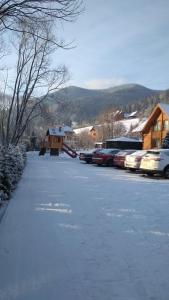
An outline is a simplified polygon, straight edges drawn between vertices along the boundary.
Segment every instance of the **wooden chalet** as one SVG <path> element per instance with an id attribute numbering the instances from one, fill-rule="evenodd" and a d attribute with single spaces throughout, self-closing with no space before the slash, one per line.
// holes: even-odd
<path id="1" fill-rule="evenodd" d="M 96 126 L 88 126 L 86 127 L 74 129 L 74 133 L 77 135 L 82 135 L 86 134 L 89 135 L 94 142 L 97 140 L 97 133 Z"/>
<path id="2" fill-rule="evenodd" d="M 169 130 L 169 104 L 167 104 L 159 103 L 154 109 L 151 114 L 144 126 L 142 130 L 143 149 L 147 150 L 148 149 L 157 148 L 161 148 L 162 144 L 163 141 L 166 135 Z"/>
<path id="3" fill-rule="evenodd" d="M 49 128 L 47 131 L 46 136 L 47 148 L 51 150 L 50 151 L 51 155 L 59 155 L 59 151 L 61 150 L 63 146 L 63 142 L 65 137 L 65 133 L 61 126 L 57 128 Z"/>
<path id="4" fill-rule="evenodd" d="M 73 134 L 73 130 L 69 127 L 67 126 L 61 127 L 61 126 L 57 128 L 49 128 L 47 131 L 45 139 L 41 142 L 41 145 L 39 155 L 43 155 L 46 153 L 46 149 L 49 149 L 50 151 L 50 155 L 59 155 L 60 152 L 63 151 L 73 158 L 77 157 L 77 154 L 75 150 L 70 147 L 71 146 L 66 144 L 65 141 L 66 138 L 66 142 L 68 142 L 70 138 L 71 138 Z"/>

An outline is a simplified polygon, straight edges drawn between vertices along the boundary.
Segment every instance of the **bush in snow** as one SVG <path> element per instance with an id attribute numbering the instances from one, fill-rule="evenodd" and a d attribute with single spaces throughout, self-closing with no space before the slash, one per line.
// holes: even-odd
<path id="1" fill-rule="evenodd" d="M 0 205 L 3 199 L 4 200 L 7 194 L 5 193 L 7 192 L 6 188 L 4 184 L 4 180 L 5 168 L 5 151 L 4 147 L 0 147 Z"/>
<path id="2" fill-rule="evenodd" d="M 26 160 L 26 150 L 24 146 L 15 146 L 11 145 L 7 148 L 1 147 L 0 150 L 0 198 L 0 202 L 8 198 L 11 192 L 15 187 L 17 183 L 21 176 Z"/>

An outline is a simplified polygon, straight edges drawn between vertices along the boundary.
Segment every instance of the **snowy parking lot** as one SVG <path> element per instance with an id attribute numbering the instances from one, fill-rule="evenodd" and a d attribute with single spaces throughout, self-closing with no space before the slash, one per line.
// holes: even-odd
<path id="1" fill-rule="evenodd" d="M 0 300 L 96 300 L 169 300 L 169 180 L 148 178 L 121 170 L 85 164 L 76 159 L 72 159 L 64 157 L 40 157 L 36 152 L 29 154 L 26 168 L 22 178 L 8 206 L 5 214 L 0 224 Z"/>

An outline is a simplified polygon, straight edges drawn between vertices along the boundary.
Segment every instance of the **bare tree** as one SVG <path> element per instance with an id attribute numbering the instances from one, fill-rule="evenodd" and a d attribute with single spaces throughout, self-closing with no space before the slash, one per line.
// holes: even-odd
<path id="1" fill-rule="evenodd" d="M 18 58 L 16 70 L 16 76 L 14 84 L 12 88 L 12 95 L 8 109 L 5 112 L 7 117 L 3 118 L 1 129 L 3 128 L 3 133 L 4 141 L 7 145 L 11 143 L 16 145 L 20 139 L 29 122 L 39 114 L 37 110 L 41 104 L 51 91 L 55 91 L 59 86 L 65 82 L 67 71 L 63 65 L 55 69 L 51 68 L 50 55 L 57 49 L 56 45 L 48 42 L 49 39 L 52 39 L 50 32 L 50 29 L 45 23 L 42 29 L 37 28 L 40 37 L 41 32 L 45 33 L 46 39 L 42 39 L 39 37 L 25 31 L 19 34 L 17 42 L 19 46 L 17 50 L 18 54 Z M 42 90 L 45 96 L 37 98 L 36 96 Z M 29 26 L 29 31 L 34 30 L 34 27 Z"/>
<path id="2" fill-rule="evenodd" d="M 3 30 L 21 31 L 24 28 L 20 28 L 20 23 L 24 22 L 34 24 L 40 24 L 45 22 L 52 23 L 59 21 L 71 21 L 75 19 L 79 14 L 82 10 L 82 0 L 0 0 L 0 29 Z M 46 36 L 41 35 L 42 38 L 46 38 Z"/>
<path id="3" fill-rule="evenodd" d="M 119 137 L 125 135 L 126 135 L 127 131 L 126 133 L 126 129 L 125 127 L 121 121 L 117 121 L 113 123 L 113 137 Z"/>
<path id="4" fill-rule="evenodd" d="M 76 144 L 77 148 L 88 149 L 93 148 L 94 146 L 94 142 L 91 136 L 88 132 L 83 132 L 79 134 L 76 137 Z"/>
<path id="5" fill-rule="evenodd" d="M 31 120 L 35 118 L 38 114 L 42 103 L 50 92 L 56 90 L 64 83 L 67 76 L 67 70 L 63 65 L 55 69 L 51 67 L 50 56 L 57 48 L 69 48 L 67 44 L 62 40 L 56 39 L 52 33 L 56 23 L 64 21 L 73 21 L 79 14 L 82 10 L 82 0 L 0 0 L 0 24 L 1 38 L 6 31 L 14 31 L 17 35 L 17 42 L 19 46 L 17 49 L 17 55 L 16 78 L 12 88 L 12 96 L 7 104 L 6 95 L 6 86 L 9 91 L 9 83 L 6 79 L 5 90 L 2 94 L 0 102 L 0 131 L 2 142 L 8 145 L 10 143 L 17 144 Z M 44 92 L 44 96 L 37 98 L 40 90 Z"/>
<path id="6" fill-rule="evenodd" d="M 102 141 L 103 143 L 106 139 L 110 139 L 124 135 L 126 135 L 126 131 L 125 127 L 122 122 L 118 121 L 114 122 L 101 124 L 98 128 L 97 139 L 97 141 Z"/>
<path id="7" fill-rule="evenodd" d="M 5 34 L 6 30 L 15 32 L 17 36 L 17 42 L 19 46 L 17 49 L 17 55 L 16 78 L 12 88 L 12 97 L 7 105 L 5 93 L 3 92 L 3 101 L 1 101 L 0 115 L 0 132 L 3 142 L 8 145 L 10 143 L 17 144 L 24 132 L 29 122 L 39 114 L 40 105 L 51 91 L 54 91 L 58 88 L 65 82 L 67 71 L 63 65 L 56 68 L 51 68 L 50 55 L 58 48 L 69 48 L 67 44 L 62 40 L 55 39 L 56 31 L 53 30 L 56 23 L 63 21 L 73 21 L 79 14 L 82 10 L 82 0 L 0 0 L 0 29 L 1 33 L 0 38 Z M 40 90 L 44 92 L 44 96 L 36 98 Z M 4 86 L 9 88 L 9 79 Z"/>

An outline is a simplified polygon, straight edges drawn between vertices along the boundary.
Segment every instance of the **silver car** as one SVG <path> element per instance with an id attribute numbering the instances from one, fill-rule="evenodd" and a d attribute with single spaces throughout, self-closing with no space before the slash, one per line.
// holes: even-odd
<path id="1" fill-rule="evenodd" d="M 156 150 L 155 149 L 147 151 L 147 154 L 143 157 L 141 161 L 140 168 L 143 173 L 150 174 L 161 174 L 165 176 L 165 178 L 169 178 L 169 149 L 158 149 Z"/>
<path id="2" fill-rule="evenodd" d="M 139 150 L 129 155 L 126 155 L 124 164 L 125 168 L 129 169 L 130 170 L 136 170 L 140 168 L 140 166 L 141 160 L 144 155 L 146 155 L 147 151 L 145 150 Z"/>

